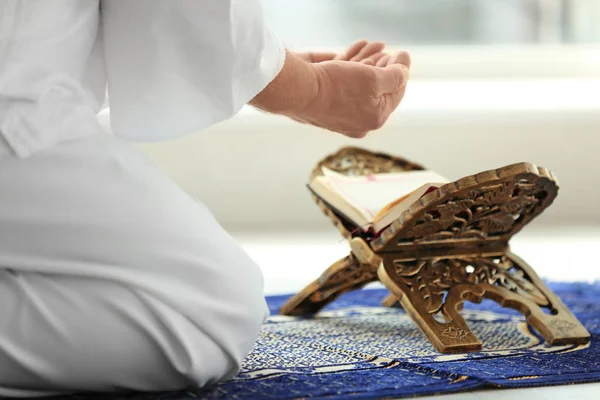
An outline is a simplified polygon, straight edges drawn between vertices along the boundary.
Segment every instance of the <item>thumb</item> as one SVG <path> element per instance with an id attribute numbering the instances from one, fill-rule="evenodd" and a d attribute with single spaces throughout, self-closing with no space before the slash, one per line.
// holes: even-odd
<path id="1" fill-rule="evenodd" d="M 407 83 L 409 76 L 409 71 L 406 65 L 402 64 L 397 63 L 393 64 L 390 64 L 382 68 L 378 68 L 378 95 L 393 93 L 400 91 Z"/>

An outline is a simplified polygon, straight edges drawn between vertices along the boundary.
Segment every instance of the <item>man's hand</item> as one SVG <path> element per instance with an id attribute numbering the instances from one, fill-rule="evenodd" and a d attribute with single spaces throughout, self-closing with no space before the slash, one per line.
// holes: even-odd
<path id="1" fill-rule="evenodd" d="M 288 51 L 285 65 L 280 73 L 250 104 L 266 111 L 286 115 L 296 120 L 357 138 L 364 137 L 369 131 L 378 129 L 384 124 L 403 98 L 410 65 L 410 58 L 406 52 L 399 52 L 393 55 L 383 53 L 383 43 L 362 41 L 354 44 L 341 54 L 329 53 L 305 53 L 297 54 Z"/>
<path id="2" fill-rule="evenodd" d="M 345 51 L 341 53 L 329 52 L 296 52 L 295 54 L 303 60 L 310 63 L 317 63 L 334 60 L 360 62 L 369 65 L 374 65 L 382 67 L 387 65 L 393 56 L 383 51 L 386 45 L 382 42 L 370 42 L 366 40 L 362 40 L 354 43 Z"/>
<path id="3" fill-rule="evenodd" d="M 315 65 L 318 74 L 319 90 L 318 95 L 304 108 L 292 112 L 290 116 L 313 125 L 341 133 L 349 137 L 362 138 L 370 131 L 381 128 L 400 103 L 404 95 L 410 61 L 407 53 L 402 52 L 389 57 L 385 67 L 377 67 L 359 62 L 335 61 L 327 61 Z"/>
<path id="4" fill-rule="evenodd" d="M 370 42 L 366 40 L 362 40 L 354 43 L 346 50 L 342 53 L 328 52 L 296 52 L 295 54 L 305 61 L 312 63 L 316 63 L 335 60 L 361 62 L 372 65 L 375 65 L 377 59 L 378 59 L 385 55 L 383 51 L 386 45 L 382 42 Z"/>

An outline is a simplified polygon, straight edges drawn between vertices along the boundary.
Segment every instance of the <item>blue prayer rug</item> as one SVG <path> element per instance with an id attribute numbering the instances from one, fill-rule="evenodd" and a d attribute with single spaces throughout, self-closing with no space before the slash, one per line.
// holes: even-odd
<path id="1" fill-rule="evenodd" d="M 268 297 L 268 303 L 273 315 L 264 326 L 254 348 L 244 362 L 242 372 L 233 379 L 210 388 L 152 395 L 136 394 L 118 396 L 112 395 L 111 399 L 145 400 L 232 399 L 287 399 L 304 398 L 327 399 L 352 399 L 395 398 L 456 392 L 485 387 L 524 387 L 600 381 L 600 284 L 549 284 L 591 333 L 591 343 L 584 345 L 547 346 L 519 313 L 488 301 L 478 305 L 466 303 L 462 313 L 473 331 L 484 343 L 483 351 L 458 354 L 439 354 L 401 308 L 381 308 L 381 302 L 388 292 L 382 289 L 366 289 L 345 294 L 314 318 L 279 316 L 277 310 L 290 296 Z M 82 396 L 69 396 L 71 400 L 91 398 Z"/>

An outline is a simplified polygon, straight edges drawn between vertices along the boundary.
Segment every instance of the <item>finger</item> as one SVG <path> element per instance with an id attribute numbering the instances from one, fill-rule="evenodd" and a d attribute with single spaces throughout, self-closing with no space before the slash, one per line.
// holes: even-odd
<path id="1" fill-rule="evenodd" d="M 375 61 L 371 58 L 368 58 L 364 59 L 359 62 L 367 65 L 375 66 Z"/>
<path id="2" fill-rule="evenodd" d="M 307 52 L 293 52 L 294 56 L 295 55 L 301 59 L 306 62 L 311 62 L 311 53 Z"/>
<path id="3" fill-rule="evenodd" d="M 294 53 L 303 60 L 307 62 L 314 63 L 318 63 L 320 62 L 333 60 L 336 57 L 337 53 L 333 52 L 298 52 Z"/>
<path id="4" fill-rule="evenodd" d="M 385 67 L 388 63 L 388 62 L 391 57 L 390 55 L 386 54 L 385 54 L 376 62 L 376 66 L 381 67 Z"/>
<path id="5" fill-rule="evenodd" d="M 406 83 L 401 89 L 395 92 L 383 95 L 379 98 L 383 101 L 383 108 L 388 115 L 389 115 L 399 106 L 405 95 L 407 86 Z"/>
<path id="6" fill-rule="evenodd" d="M 411 63 L 411 59 L 408 53 L 404 51 L 399 51 L 395 53 L 394 53 L 390 59 L 387 65 L 394 64 L 400 64 L 404 65 L 409 69 L 410 69 Z"/>
<path id="7" fill-rule="evenodd" d="M 354 43 L 344 52 L 335 57 L 336 60 L 343 60 L 347 61 L 351 59 L 353 57 L 364 47 L 368 44 L 368 40 L 361 40 Z"/>
<path id="8" fill-rule="evenodd" d="M 406 65 L 398 63 L 390 64 L 382 68 L 377 68 L 377 92 L 379 95 L 396 92 L 400 90 L 405 86 L 409 76 L 409 71 Z"/>
<path id="9" fill-rule="evenodd" d="M 385 45 L 383 42 L 371 42 L 366 45 L 355 55 L 349 61 L 361 61 L 362 59 L 370 57 L 372 55 L 380 52 L 384 49 Z"/>
<path id="10" fill-rule="evenodd" d="M 299 123 L 304 124 L 308 124 L 308 122 L 306 120 L 292 116 L 290 116 L 291 119 Z"/>
<path id="11" fill-rule="evenodd" d="M 366 131 L 344 131 L 346 132 L 341 132 L 343 135 L 352 138 L 357 139 L 364 138 L 370 132 Z"/>
<path id="12" fill-rule="evenodd" d="M 386 56 L 390 57 L 388 56 L 390 55 L 382 51 L 369 56 L 369 59 L 372 59 L 376 65 L 378 63 L 380 59 Z"/>
<path id="13" fill-rule="evenodd" d="M 337 53 L 333 52 L 315 52 L 311 53 L 311 62 L 314 63 L 318 63 L 335 59 Z"/>
<path id="14" fill-rule="evenodd" d="M 386 93 L 398 93 L 391 102 L 393 109 L 397 107 L 404 95 L 405 87 L 409 77 L 409 70 L 411 63 L 410 55 L 404 51 L 400 51 L 393 54 L 387 61 L 385 68 L 388 69 L 392 66 L 396 65 L 398 67 L 392 67 L 400 70 L 402 76 L 394 76 L 395 72 L 392 70 L 389 75 L 388 80 L 383 83 L 383 85 L 392 85 L 387 88 L 382 90 L 390 90 L 391 91 Z M 394 85 L 398 89 L 394 91 Z M 398 82 L 395 84 L 392 82 Z"/>
<path id="15" fill-rule="evenodd" d="M 406 89 L 406 85 L 399 90 L 393 93 L 388 93 L 383 96 L 385 103 L 385 109 L 387 113 L 391 114 L 400 104 L 404 97 Z"/>
<path id="16" fill-rule="evenodd" d="M 406 89 L 406 86 L 396 92 L 386 94 L 380 97 L 382 101 L 382 108 L 388 116 L 392 114 L 398 107 L 401 103 L 404 97 Z"/>

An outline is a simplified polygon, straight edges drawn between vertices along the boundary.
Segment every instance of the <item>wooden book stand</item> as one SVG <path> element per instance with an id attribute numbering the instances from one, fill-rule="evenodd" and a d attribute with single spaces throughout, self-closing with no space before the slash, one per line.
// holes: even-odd
<path id="1" fill-rule="evenodd" d="M 485 297 L 523 313 L 528 321 L 550 345 L 588 343 L 590 334 L 561 301 L 543 282 L 529 265 L 510 252 L 508 243 L 511 237 L 552 203 L 558 192 L 557 180 L 551 172 L 528 163 L 520 163 L 466 177 L 429 193 L 416 202 L 376 238 L 364 237 L 362 232 L 353 232 L 355 227 L 316 196 L 314 200 L 349 241 L 351 253 L 331 266 L 316 280 L 290 299 L 280 310 L 285 315 L 314 314 L 344 292 L 361 288 L 368 283 L 379 279 L 391 293 L 383 305 L 391 306 L 398 301 L 438 351 L 445 353 L 480 350 L 482 345 L 459 313 L 465 300 L 478 303 Z M 321 161 L 313 172 L 313 177 L 320 174 L 323 166 L 340 173 L 352 176 L 413 170 L 423 170 L 422 166 L 397 157 L 352 147 L 347 147 Z"/>

